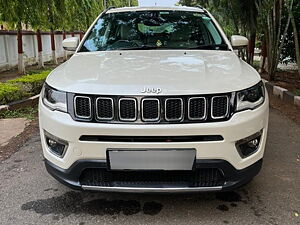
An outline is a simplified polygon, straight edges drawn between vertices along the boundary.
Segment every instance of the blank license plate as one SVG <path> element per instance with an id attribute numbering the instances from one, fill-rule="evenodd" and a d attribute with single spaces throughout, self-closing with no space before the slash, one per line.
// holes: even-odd
<path id="1" fill-rule="evenodd" d="M 111 170 L 192 170 L 194 164 L 196 153 L 196 149 L 181 149 L 175 150 L 171 149 L 157 150 L 124 150 L 108 149 L 108 160 Z"/>

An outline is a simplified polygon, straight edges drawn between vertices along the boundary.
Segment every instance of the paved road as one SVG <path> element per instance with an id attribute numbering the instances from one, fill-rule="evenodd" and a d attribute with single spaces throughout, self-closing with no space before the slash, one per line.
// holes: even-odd
<path id="1" fill-rule="evenodd" d="M 43 164 L 38 134 L 31 139 L 15 154 L 9 159 L 0 164 L 0 224 L 77 224 L 81 225 L 94 224 L 122 224 L 126 225 L 145 224 L 215 224 L 300 224 L 300 127 L 289 120 L 273 109 L 271 109 L 270 120 L 270 129 L 265 159 L 262 172 L 247 186 L 235 192 L 217 194 L 213 193 L 174 195 L 154 195 L 87 193 L 75 192 L 59 184 L 46 173 Z"/>

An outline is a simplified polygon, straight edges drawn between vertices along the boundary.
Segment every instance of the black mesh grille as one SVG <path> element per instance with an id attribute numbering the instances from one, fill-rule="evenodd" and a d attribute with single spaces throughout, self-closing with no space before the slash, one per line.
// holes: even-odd
<path id="1" fill-rule="evenodd" d="M 96 102 L 97 110 L 97 115 L 98 119 L 112 119 L 113 117 L 113 100 L 109 98 L 98 98 Z"/>
<path id="2" fill-rule="evenodd" d="M 183 106 L 182 99 L 178 99 L 179 98 L 175 99 L 167 99 L 165 103 L 165 114 L 166 120 L 172 121 L 181 120 L 181 119 L 183 115 Z"/>
<path id="3" fill-rule="evenodd" d="M 119 105 L 120 109 L 119 108 L 120 118 L 122 120 L 135 120 L 136 118 L 136 100 L 134 99 L 120 99 Z"/>
<path id="4" fill-rule="evenodd" d="M 228 112 L 228 97 L 226 96 L 217 96 L 212 99 L 212 117 L 215 118 L 223 118 L 227 116 Z"/>
<path id="5" fill-rule="evenodd" d="M 191 119 L 200 120 L 205 118 L 206 110 L 206 99 L 204 98 L 191 98 L 189 102 L 189 118 Z"/>
<path id="6" fill-rule="evenodd" d="M 159 120 L 160 115 L 159 108 L 159 101 L 154 99 L 144 99 L 142 103 L 142 110 L 143 120 L 148 121 L 155 121 Z"/>
<path id="7" fill-rule="evenodd" d="M 75 109 L 75 113 L 77 117 L 86 118 L 90 118 L 91 116 L 91 102 L 89 97 L 83 97 L 77 96 L 75 99 L 75 105 L 76 105 Z"/>
<path id="8" fill-rule="evenodd" d="M 197 187 L 211 187 L 220 186 L 224 185 L 224 177 L 221 171 L 215 168 L 211 168 L 197 169 L 193 171 L 110 171 L 103 169 L 94 168 L 92 169 L 85 169 L 82 173 L 80 177 L 80 181 L 81 185 L 94 186 L 107 186 L 111 187 L 116 186 L 123 187 L 136 187 L 156 185 L 172 186 Z"/>

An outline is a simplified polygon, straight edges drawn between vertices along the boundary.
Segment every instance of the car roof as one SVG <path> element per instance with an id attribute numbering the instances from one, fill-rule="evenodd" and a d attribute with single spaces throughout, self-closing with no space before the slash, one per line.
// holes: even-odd
<path id="1" fill-rule="evenodd" d="M 115 13 L 120 12 L 137 11 L 157 11 L 164 10 L 181 11 L 186 11 L 201 12 L 205 12 L 202 8 L 198 7 L 177 6 L 168 7 L 158 6 L 150 6 L 148 7 L 131 7 L 113 8 L 109 9 L 106 13 Z"/>

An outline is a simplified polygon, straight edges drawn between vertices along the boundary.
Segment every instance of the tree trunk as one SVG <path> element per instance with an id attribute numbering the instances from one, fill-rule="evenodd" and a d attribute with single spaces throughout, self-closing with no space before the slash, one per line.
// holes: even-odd
<path id="1" fill-rule="evenodd" d="M 266 39 L 265 36 L 262 42 L 261 56 L 262 60 L 260 71 L 262 73 L 266 72 L 265 68 L 267 53 L 267 46 Z"/>
<path id="2" fill-rule="evenodd" d="M 37 37 L 38 53 L 38 67 L 40 68 L 44 68 L 43 53 L 42 54 L 43 49 L 42 46 L 42 42 L 41 33 L 39 29 L 37 31 Z"/>
<path id="3" fill-rule="evenodd" d="M 23 55 L 23 48 L 22 35 L 21 24 L 19 24 L 17 34 L 18 50 L 18 73 L 21 74 L 25 74 L 25 67 Z"/>
<path id="4" fill-rule="evenodd" d="M 253 31 L 250 36 L 250 39 L 248 49 L 248 53 L 247 62 L 251 65 L 253 65 L 254 57 L 255 46 L 256 36 L 256 31 Z"/>
<path id="5" fill-rule="evenodd" d="M 68 60 L 67 59 L 67 51 L 64 50 L 64 61 Z M 66 38 L 66 33 L 67 32 L 63 31 L 63 40 L 67 39 Z"/>
<path id="6" fill-rule="evenodd" d="M 290 15 L 288 16 L 288 20 L 283 33 L 281 32 L 282 24 L 281 22 L 282 18 L 282 11 L 283 1 L 281 0 L 277 0 L 279 1 L 276 1 L 273 8 L 270 12 L 267 20 L 268 20 L 267 38 L 268 56 L 268 71 L 270 79 L 270 80 L 274 80 L 275 79 L 275 75 L 279 61 L 279 59 L 287 32 L 290 22 Z M 291 1 L 291 6 L 289 7 L 292 7 L 293 1 L 294 0 Z"/>
<path id="7" fill-rule="evenodd" d="M 300 77 L 300 56 L 299 41 L 297 27 L 295 21 L 294 14 L 293 16 L 292 8 L 291 8 L 289 13 L 290 13 L 292 28 L 293 26 L 294 40 L 295 44 L 296 58 L 298 69 L 299 79 Z"/>
<path id="8" fill-rule="evenodd" d="M 53 64 L 56 64 L 57 66 L 58 62 L 56 56 L 55 39 L 54 32 L 55 31 L 51 30 L 51 44 L 52 54 L 52 58 Z"/>

